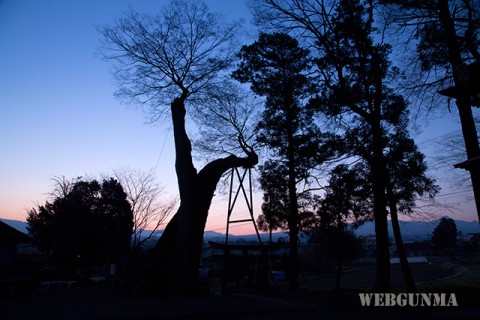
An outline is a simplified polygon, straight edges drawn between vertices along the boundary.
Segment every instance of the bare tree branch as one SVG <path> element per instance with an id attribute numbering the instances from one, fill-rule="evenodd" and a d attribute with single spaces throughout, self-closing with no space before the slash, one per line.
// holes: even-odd
<path id="1" fill-rule="evenodd" d="M 161 199 L 164 195 L 164 188 L 155 181 L 153 171 L 147 172 L 125 168 L 113 171 L 115 178 L 119 181 L 127 195 L 127 199 L 131 206 L 133 214 L 132 248 L 137 249 L 144 243 L 149 240 L 160 227 L 165 224 L 168 217 L 173 213 L 176 208 L 178 203 L 178 199 Z"/>
<path id="2" fill-rule="evenodd" d="M 158 120 L 167 110 L 171 99 L 187 91 L 189 96 L 201 96 L 212 91 L 211 87 L 219 87 L 218 74 L 225 71 L 234 61 L 238 46 L 236 40 L 239 34 L 239 21 L 228 25 L 218 14 L 210 13 L 205 3 L 197 1 L 173 0 L 170 6 L 165 8 L 155 16 L 140 14 L 132 11 L 128 12 L 124 18 L 117 20 L 113 27 L 98 27 L 98 31 L 103 35 L 102 47 L 99 52 L 100 57 L 115 63 L 112 73 L 120 86 L 115 95 L 127 103 L 149 104 L 152 108 L 149 115 L 152 121 Z M 190 99 L 190 103 L 194 103 L 195 99 Z"/>

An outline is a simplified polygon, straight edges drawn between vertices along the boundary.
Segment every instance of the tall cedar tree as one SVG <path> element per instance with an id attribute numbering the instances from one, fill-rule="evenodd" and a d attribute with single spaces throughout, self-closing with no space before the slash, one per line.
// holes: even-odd
<path id="1" fill-rule="evenodd" d="M 311 67 L 308 57 L 309 52 L 301 48 L 296 40 L 284 33 L 266 34 L 262 33 L 254 44 L 242 47 L 240 54 L 241 62 L 238 69 L 233 73 L 233 77 L 243 83 L 250 82 L 252 91 L 258 95 L 266 97 L 265 108 L 258 126 L 259 132 L 258 140 L 270 147 L 276 160 L 284 163 L 288 171 L 287 187 L 288 191 L 288 213 L 286 219 L 289 232 L 290 258 L 289 282 L 291 290 L 296 290 L 298 286 L 298 241 L 299 223 L 297 195 L 297 181 L 307 177 L 309 169 L 318 164 L 319 158 L 320 132 L 312 120 L 312 116 L 303 106 L 301 101 L 311 92 L 312 86 L 309 78 L 306 74 Z"/>
<path id="2" fill-rule="evenodd" d="M 329 99 L 319 99 L 319 106 L 324 105 L 326 110 L 344 123 L 348 121 L 363 121 L 366 126 L 368 140 L 373 148 L 367 164 L 370 168 L 373 193 L 377 249 L 377 269 L 375 289 L 384 291 L 389 289 L 390 281 L 387 222 L 385 208 L 386 204 L 385 193 L 386 161 L 381 149 L 385 147 L 384 134 L 385 125 L 389 120 L 384 116 L 388 113 L 394 114 L 389 98 L 391 94 L 385 84 L 389 80 L 388 46 L 374 41 L 384 37 L 376 36 L 373 26 L 374 4 L 377 2 L 354 0 L 322 1 L 269 0 L 251 0 L 250 4 L 253 10 L 256 23 L 267 30 L 280 30 L 294 34 L 304 41 L 318 57 L 318 70 L 324 85 L 323 95 Z M 445 3 L 446 0 L 437 1 L 387 1 L 409 5 L 437 4 Z"/>
<path id="3" fill-rule="evenodd" d="M 438 193 L 439 189 L 434 180 L 426 176 L 427 167 L 424 160 L 424 156 L 418 149 L 414 142 L 410 137 L 407 129 L 408 117 L 405 100 L 398 98 L 395 109 L 399 111 L 403 110 L 395 126 L 391 126 L 384 139 L 386 141 L 385 152 L 386 165 L 388 176 L 386 180 L 386 189 L 387 201 L 395 240 L 399 256 L 407 290 L 412 291 L 416 290 L 412 275 L 409 267 L 401 234 L 398 216 L 400 213 L 407 214 L 411 214 L 415 206 L 416 198 L 425 196 L 432 197 Z M 366 159 L 370 153 L 371 145 L 368 139 L 370 133 L 363 127 L 356 127 L 352 128 L 348 128 L 346 135 L 346 144 L 353 156 L 359 156 Z M 357 167 L 361 164 L 357 162 Z M 369 184 L 366 180 L 364 183 Z"/>
<path id="4" fill-rule="evenodd" d="M 402 128 L 388 136 L 389 143 L 386 154 L 387 160 L 387 168 L 389 176 L 387 184 L 387 197 L 393 232 L 404 278 L 406 287 L 408 291 L 412 292 L 416 291 L 414 279 L 408 264 L 407 255 L 401 234 L 400 226 L 398 217 L 399 213 L 407 214 L 411 214 L 415 205 L 415 200 L 419 197 L 427 196 L 431 198 L 435 196 L 439 191 L 439 187 L 436 185 L 434 180 L 426 176 L 427 167 L 424 160 L 424 156 L 418 149 L 414 141 L 409 136 L 405 128 Z"/>
<path id="5" fill-rule="evenodd" d="M 211 202 L 218 182 L 224 173 L 233 167 L 251 167 L 258 163 L 258 158 L 254 150 L 245 144 L 243 137 L 239 136 L 238 140 L 246 157 L 232 155 L 211 161 L 198 172 L 193 162 L 191 142 L 187 133 L 185 119 L 188 110 L 193 111 L 198 102 L 207 103 L 210 98 L 220 91 L 223 84 L 222 76 L 234 61 L 236 50 L 235 43 L 239 25 L 223 23 L 223 17 L 210 12 L 206 4 L 198 0 L 172 0 L 158 15 L 154 16 L 129 13 L 112 27 L 107 27 L 99 29 L 104 38 L 102 52 L 103 58 L 115 62 L 114 74 L 119 84 L 118 96 L 130 102 L 148 104 L 153 107 L 152 118 L 169 112 L 163 107 L 170 102 L 170 109 L 175 148 L 175 168 L 177 176 L 180 198 L 179 208 L 166 227 L 154 250 L 153 260 L 146 280 L 150 290 L 154 293 L 164 290 L 190 294 L 198 289 L 198 272 L 203 242 L 203 234 Z"/>
<path id="6" fill-rule="evenodd" d="M 338 117 L 344 117 L 345 113 L 350 114 L 350 122 L 357 123 L 366 131 L 366 137 L 370 147 L 364 154 L 364 158 L 368 164 L 373 192 L 373 211 L 375 222 L 376 244 L 376 256 L 377 264 L 375 286 L 375 290 L 390 290 L 390 263 L 385 190 L 387 181 L 386 160 L 383 151 L 386 145 L 385 132 L 389 123 L 395 123 L 402 112 L 395 110 L 397 97 L 385 84 L 385 80 L 389 74 L 388 45 L 376 43 L 373 39 L 373 15 L 371 3 L 353 0 L 338 2 L 333 17 L 329 20 L 331 27 L 320 40 L 320 45 L 324 50 L 324 54 L 318 57 L 318 70 L 327 70 L 333 76 L 328 76 L 322 89 L 322 94 L 319 99 L 319 107 L 326 113 Z"/>
<path id="7" fill-rule="evenodd" d="M 364 123 L 369 133 L 368 138 L 371 142 L 372 148 L 367 161 L 370 168 L 373 196 L 376 238 L 376 259 L 377 263 L 375 285 L 375 290 L 386 291 L 390 290 L 390 264 L 385 191 L 386 183 L 386 161 L 383 152 L 385 145 L 384 137 L 385 123 L 389 121 L 387 114 L 394 115 L 389 99 L 391 95 L 385 84 L 390 68 L 388 58 L 389 46 L 374 40 L 373 13 L 373 5 L 371 1 L 345 0 L 328 2 L 324 1 L 263 0 L 250 2 L 254 9 L 254 15 L 257 22 L 268 28 L 285 30 L 296 34 L 311 47 L 316 57 L 317 71 L 321 78 L 320 84 L 322 91 L 316 103 L 326 113 L 340 120 Z"/>

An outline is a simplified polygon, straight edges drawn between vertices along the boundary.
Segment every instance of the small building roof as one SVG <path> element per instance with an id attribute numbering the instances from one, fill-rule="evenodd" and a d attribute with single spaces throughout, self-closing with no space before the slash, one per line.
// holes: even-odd
<path id="1" fill-rule="evenodd" d="M 2 221 L 0 221 L 0 241 L 9 241 L 19 243 L 29 243 L 34 242 L 32 238 L 26 234 L 10 226 Z"/>
<path id="2" fill-rule="evenodd" d="M 480 163 L 480 155 L 477 155 L 465 161 L 454 165 L 455 168 L 459 168 L 463 169 L 468 170 L 473 167 L 477 167 Z"/>
<path id="3" fill-rule="evenodd" d="M 461 64 L 455 68 L 454 72 L 457 77 L 457 82 L 454 86 L 438 91 L 439 94 L 452 98 L 459 99 L 464 99 L 469 102 L 470 105 L 476 107 L 480 107 L 480 87 L 479 83 L 480 77 L 480 62 L 476 61 L 468 65 L 464 64 Z"/>

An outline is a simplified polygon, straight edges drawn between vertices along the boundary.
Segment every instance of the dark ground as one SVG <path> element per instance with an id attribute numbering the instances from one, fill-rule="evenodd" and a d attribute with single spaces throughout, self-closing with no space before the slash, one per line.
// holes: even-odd
<path id="1" fill-rule="evenodd" d="M 183 297 L 177 296 L 149 298 L 141 297 L 128 297 L 120 290 L 112 290 L 104 285 L 78 285 L 71 288 L 51 289 L 39 292 L 35 295 L 0 299 L 0 319 L 69 319 L 117 319 L 121 320 L 136 319 L 212 319 L 260 319 L 264 320 L 303 319 L 431 319 L 480 319 L 480 298 L 479 265 L 461 261 L 447 262 L 432 264 L 412 265 L 415 278 L 421 291 L 438 292 L 455 292 L 460 307 L 361 307 L 358 292 L 367 292 L 373 283 L 374 271 L 373 266 L 356 266 L 346 270 L 342 280 L 343 291 L 332 291 L 334 279 L 332 275 L 304 277 L 302 281 L 302 289 L 295 293 L 289 293 L 281 287 L 269 294 L 233 293 L 224 297 L 204 295 L 193 297 Z M 392 287 L 402 287 L 402 279 L 398 266 L 392 266 Z"/>

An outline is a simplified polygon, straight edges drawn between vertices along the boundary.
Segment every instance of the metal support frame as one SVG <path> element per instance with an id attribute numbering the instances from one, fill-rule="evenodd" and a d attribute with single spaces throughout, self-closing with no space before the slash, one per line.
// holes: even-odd
<path id="1" fill-rule="evenodd" d="M 261 238 L 253 215 L 253 194 L 251 168 L 243 168 L 243 173 L 241 174 L 238 168 L 232 168 L 230 180 L 230 185 L 228 207 L 227 216 L 226 237 L 225 244 L 228 245 L 230 224 L 240 223 L 252 221 L 259 243 L 262 244 Z M 232 220 L 232 216 L 233 210 L 240 194 L 242 193 L 248 208 L 250 218 L 237 220 Z M 243 185 L 248 182 L 248 191 Z M 239 183 L 237 187 L 234 191 L 235 182 Z M 247 176 L 248 172 L 248 181 L 246 182 L 245 179 Z"/>

